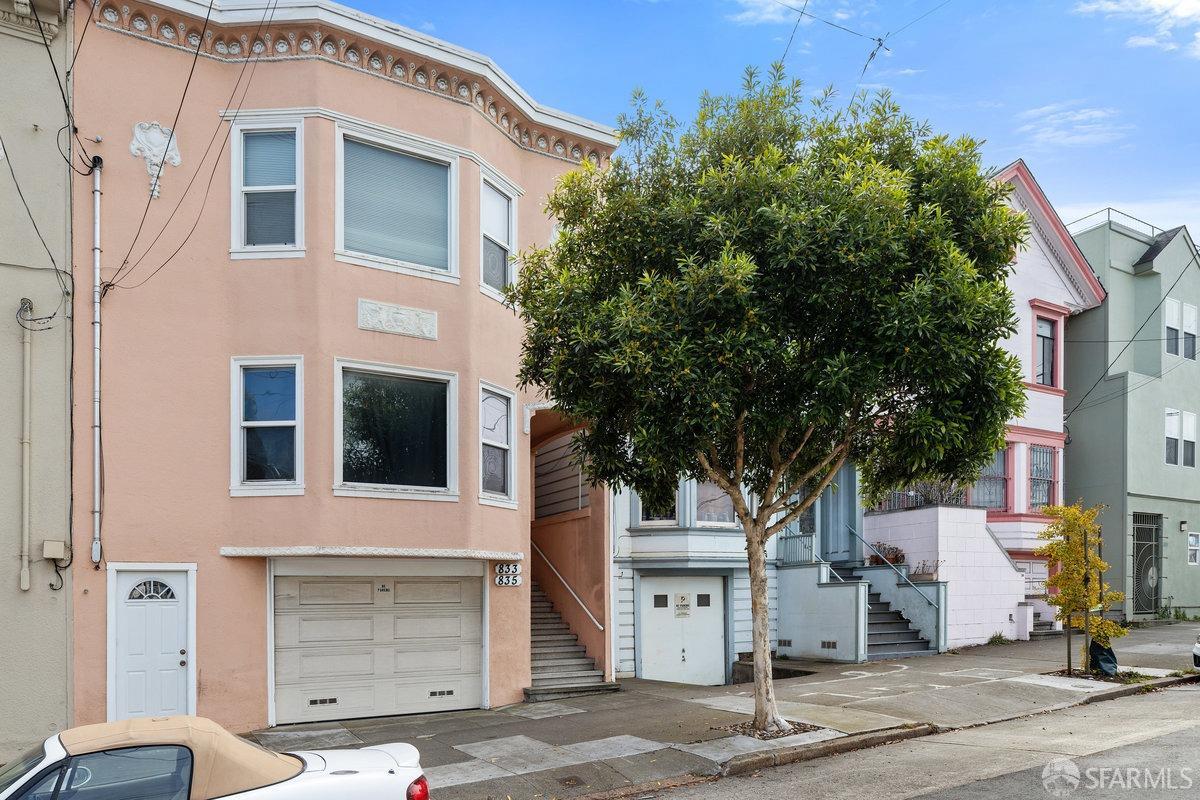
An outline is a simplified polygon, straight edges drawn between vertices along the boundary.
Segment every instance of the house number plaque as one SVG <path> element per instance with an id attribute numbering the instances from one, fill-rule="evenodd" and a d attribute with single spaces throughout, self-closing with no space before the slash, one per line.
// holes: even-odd
<path id="1" fill-rule="evenodd" d="M 495 585 L 500 586 L 519 586 L 523 584 L 522 565 L 518 562 L 503 562 L 494 564 L 495 578 Z"/>

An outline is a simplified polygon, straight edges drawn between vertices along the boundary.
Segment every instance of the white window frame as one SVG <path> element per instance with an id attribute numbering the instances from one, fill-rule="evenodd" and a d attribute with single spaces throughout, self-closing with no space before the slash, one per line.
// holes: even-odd
<path id="1" fill-rule="evenodd" d="M 1200 336 L 1198 336 L 1198 326 L 1200 322 L 1197 306 L 1183 302 L 1181 317 L 1180 342 L 1180 356 L 1195 361 L 1200 354 Z M 1193 356 L 1187 356 L 1187 338 L 1190 334 L 1193 338 Z"/>
<path id="2" fill-rule="evenodd" d="M 1182 357 L 1183 349 L 1182 308 L 1179 299 L 1168 297 L 1164 300 L 1163 317 L 1164 355 L 1178 357 Z M 1178 351 L 1172 354 L 1168 348 L 1172 340 L 1169 330 L 1176 331 L 1174 341 Z"/>
<path id="3" fill-rule="evenodd" d="M 678 485 L 675 494 L 675 516 L 671 519 L 661 519 L 651 520 L 645 519 L 643 513 L 646 506 L 640 495 L 637 498 L 637 516 L 635 520 L 635 527 L 644 528 L 662 527 L 673 528 L 680 527 L 681 498 L 683 493 Z"/>
<path id="4" fill-rule="evenodd" d="M 1182 462 L 1182 414 L 1180 410 L 1167 407 L 1164 413 L 1164 438 L 1162 442 L 1164 463 L 1171 466 L 1179 466 Z M 1167 460 L 1165 443 L 1167 439 L 1173 439 L 1177 442 L 1176 458 L 1174 462 Z"/>
<path id="5" fill-rule="evenodd" d="M 1187 532 L 1187 558 L 1186 563 L 1190 566 L 1200 566 L 1200 533 L 1194 532 Z"/>
<path id="6" fill-rule="evenodd" d="M 333 438 L 334 472 L 333 492 L 335 496 L 362 497 L 376 497 L 455 502 L 459 500 L 458 473 L 458 373 L 423 369 L 383 363 L 341 358 L 334 358 L 334 433 Z M 346 369 L 383 375 L 438 381 L 447 384 L 447 487 L 394 486 L 379 484 L 354 483 L 343 481 L 343 373 Z"/>
<path id="7" fill-rule="evenodd" d="M 1195 468 L 1197 459 L 1200 455 L 1196 448 L 1196 425 L 1197 419 L 1195 413 L 1183 411 L 1180 418 L 1180 443 L 1179 447 L 1180 465 L 1189 468 Z M 1193 464 L 1189 465 L 1186 462 L 1186 443 L 1193 443 Z"/>
<path id="8" fill-rule="evenodd" d="M 702 521 L 700 518 L 700 511 L 699 506 L 700 500 L 699 495 L 700 481 L 693 481 L 693 494 L 691 506 L 695 525 L 698 528 L 707 528 L 728 530 L 741 528 L 741 524 L 737 521 L 736 508 L 734 508 L 734 520 L 731 522 L 724 522 Z M 730 500 L 732 506 L 732 498 Z"/>
<path id="9" fill-rule="evenodd" d="M 304 145 L 303 140 L 304 120 L 301 116 L 261 122 L 237 122 L 232 125 L 231 136 L 231 228 L 230 259 L 268 259 L 301 258 L 305 256 L 304 221 L 305 186 L 303 166 Z M 275 245 L 245 246 L 245 214 L 243 178 L 244 164 L 244 133 L 291 132 L 295 134 L 295 245 Z M 255 191 L 286 190 L 288 187 L 255 187 Z"/>
<path id="10" fill-rule="evenodd" d="M 230 497 L 259 496 L 292 496 L 303 495 L 305 491 L 304 472 L 304 418 L 303 357 L 298 355 L 288 356 L 255 356 L 235 357 L 231 358 L 230 387 Z M 294 481 L 243 481 L 244 452 L 243 421 L 244 406 L 242 373 L 246 367 L 287 367 L 295 369 L 295 470 L 296 476 Z"/>
<path id="11" fill-rule="evenodd" d="M 481 504 L 505 508 L 514 509 L 518 508 L 517 491 L 517 461 L 516 420 L 517 398 L 515 392 L 493 383 L 481 380 L 479 384 L 479 400 L 480 422 L 477 426 L 479 434 L 479 494 L 478 499 Z M 507 495 L 483 491 L 483 448 L 485 444 L 501 447 L 496 443 L 483 440 L 482 419 L 482 402 L 488 393 L 503 397 L 509 401 L 508 425 L 507 468 L 509 477 Z"/>
<path id="12" fill-rule="evenodd" d="M 509 243 L 507 247 L 509 258 L 506 268 L 506 285 L 515 282 L 517 277 L 517 265 L 513 258 L 518 247 L 517 230 L 517 217 L 519 189 L 494 171 L 481 168 L 480 173 L 479 259 L 479 286 L 482 293 L 502 303 L 504 302 L 504 295 L 483 281 L 483 240 L 487 238 L 483 231 L 482 222 L 482 201 L 485 187 L 490 187 L 509 200 Z"/>
<path id="13" fill-rule="evenodd" d="M 396 132 L 385 132 L 340 122 L 336 124 L 335 143 L 335 259 L 342 262 L 455 284 L 460 284 L 459 249 L 459 156 L 454 150 L 425 141 L 419 141 Z M 419 264 L 348 250 L 345 245 L 344 226 L 344 146 L 346 138 L 393 151 L 400 154 L 445 164 L 448 168 L 448 268 L 443 270 Z"/>

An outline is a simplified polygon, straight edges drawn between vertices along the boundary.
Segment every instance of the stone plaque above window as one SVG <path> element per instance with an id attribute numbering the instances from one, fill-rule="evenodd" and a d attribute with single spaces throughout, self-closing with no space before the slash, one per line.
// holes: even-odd
<path id="1" fill-rule="evenodd" d="M 358 299 L 358 328 L 363 329 L 433 340 L 438 338 L 436 312 L 427 310 L 406 307 L 363 299 Z"/>

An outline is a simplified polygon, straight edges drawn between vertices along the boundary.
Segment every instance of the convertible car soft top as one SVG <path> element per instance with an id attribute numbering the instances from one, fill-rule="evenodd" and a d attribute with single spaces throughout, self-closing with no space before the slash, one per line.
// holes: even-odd
<path id="1" fill-rule="evenodd" d="M 305 765 L 298 757 L 271 752 L 234 735 L 208 719 L 186 716 L 139 718 L 79 727 L 60 733 L 60 741 L 70 756 L 137 746 L 176 745 L 188 748 L 192 753 L 193 769 L 189 800 L 210 800 L 275 784 L 294 777 L 303 771 Z"/>

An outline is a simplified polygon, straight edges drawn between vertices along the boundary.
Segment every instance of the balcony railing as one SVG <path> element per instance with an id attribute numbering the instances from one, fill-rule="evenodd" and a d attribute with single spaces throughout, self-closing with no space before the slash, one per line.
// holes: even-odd
<path id="1" fill-rule="evenodd" d="M 1106 224 L 1113 225 L 1118 225 L 1150 238 L 1158 236 L 1164 230 L 1152 224 L 1110 207 L 1105 208 L 1074 221 L 1066 225 L 1068 232 L 1075 236 L 1083 232 Z"/>
<path id="2" fill-rule="evenodd" d="M 815 534 L 811 532 L 803 532 L 792 530 L 786 530 L 779 535 L 777 545 L 777 559 L 781 565 L 812 564 L 819 560 L 815 556 L 814 546 L 815 540 Z"/>

